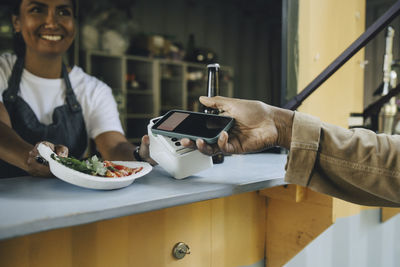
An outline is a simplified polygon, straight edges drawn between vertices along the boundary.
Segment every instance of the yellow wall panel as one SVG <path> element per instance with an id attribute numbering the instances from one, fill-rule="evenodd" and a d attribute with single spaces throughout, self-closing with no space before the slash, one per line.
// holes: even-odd
<path id="1" fill-rule="evenodd" d="M 286 263 L 304 248 L 310 242 L 328 228 L 332 223 L 332 218 L 331 207 L 328 206 L 305 201 L 297 203 L 291 201 L 272 199 L 268 199 L 268 211 L 266 223 L 266 259 L 268 267 L 275 267 L 282 266 Z"/>
<path id="2" fill-rule="evenodd" d="M 0 266 L 5 267 L 54 267 L 52 266 L 68 267 L 72 266 L 71 241 L 70 228 L 66 228 L 53 231 L 49 231 L 35 234 L 29 236 L 17 238 L 0 242 Z"/>
<path id="3" fill-rule="evenodd" d="M 266 255 L 268 267 L 276 267 L 284 265 L 304 248 L 310 242 L 318 236 L 332 224 L 332 198 L 328 196 L 304 188 L 300 202 L 297 196 L 298 187 L 294 185 L 289 185 L 265 189 L 260 191 L 261 195 L 268 197 L 266 224 Z"/>
<path id="4" fill-rule="evenodd" d="M 224 243 L 225 265 L 219 265 L 213 264 L 212 267 L 223 266 L 247 266 L 260 261 L 264 258 L 265 244 L 265 213 L 266 207 L 265 198 L 254 192 L 252 193 L 242 194 L 223 199 L 224 201 Z"/>
<path id="5" fill-rule="evenodd" d="M 97 224 L 87 224 L 68 228 L 65 229 L 71 229 L 71 247 L 72 267 L 79 266 L 93 267 L 97 266 Z M 58 236 L 58 230 L 53 230 L 55 231 L 50 231 L 54 236 Z M 26 238 L 30 238 L 29 234 Z"/>
<path id="6" fill-rule="evenodd" d="M 327 1 L 311 0 L 301 0 L 299 8 L 299 67 L 298 90 L 302 90 L 307 85 L 319 74 L 353 42 L 357 38 L 362 34 L 365 28 L 365 0 L 359 0 L 350 1 L 344 0 L 331 0 Z M 312 95 L 300 106 L 299 110 L 319 117 L 324 121 L 332 123 L 340 126 L 347 127 L 347 120 L 351 112 L 361 112 L 363 107 L 363 69 L 360 64 L 364 59 L 364 52 L 362 50 L 357 54 L 328 80 Z"/>
<path id="7" fill-rule="evenodd" d="M 400 213 L 400 208 L 389 208 L 383 207 L 385 208 L 381 208 L 381 221 L 384 222 L 385 222 L 390 219 L 396 215 Z"/>

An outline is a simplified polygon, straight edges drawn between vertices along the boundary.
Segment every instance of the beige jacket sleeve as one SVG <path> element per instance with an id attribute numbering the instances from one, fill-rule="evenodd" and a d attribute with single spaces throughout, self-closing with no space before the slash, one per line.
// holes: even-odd
<path id="1" fill-rule="evenodd" d="M 346 129 L 323 122 L 312 116 L 296 112 L 294 117 L 291 146 L 286 167 L 285 181 L 307 187 L 315 191 L 359 204 L 371 206 L 400 206 L 400 136 L 379 134 L 363 129 Z"/>

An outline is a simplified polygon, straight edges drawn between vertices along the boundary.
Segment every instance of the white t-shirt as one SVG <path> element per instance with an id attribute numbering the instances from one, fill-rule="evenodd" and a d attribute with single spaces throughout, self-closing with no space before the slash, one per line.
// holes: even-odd
<path id="1" fill-rule="evenodd" d="M 72 87 L 78 101 L 81 105 L 86 128 L 89 137 L 94 138 L 100 134 L 109 131 L 116 131 L 124 133 L 122 127 L 119 117 L 117 106 L 110 87 L 96 78 L 85 73 L 81 68 L 74 66 L 69 75 Z M 24 69 L 21 77 L 20 88 L 18 95 L 28 103 L 41 123 L 48 125 L 52 123 L 53 110 L 57 107 L 65 104 L 65 95 L 66 87 L 64 79 L 47 79 L 36 76 Z M 3 102 L 2 94 L 8 86 L 8 80 L 11 75 L 12 69 L 17 59 L 16 55 L 6 53 L 0 56 L 0 101 Z"/>

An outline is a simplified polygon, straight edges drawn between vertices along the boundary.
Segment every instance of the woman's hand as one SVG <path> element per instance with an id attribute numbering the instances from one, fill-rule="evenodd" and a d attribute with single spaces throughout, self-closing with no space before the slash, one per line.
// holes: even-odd
<path id="1" fill-rule="evenodd" d="M 28 168 L 27 172 L 31 175 L 33 176 L 46 177 L 53 177 L 53 176 L 46 161 L 42 158 L 41 158 L 37 148 L 40 143 L 42 143 L 46 145 L 52 149 L 58 156 L 63 157 L 67 157 L 68 155 L 68 149 L 66 146 L 62 145 L 55 145 L 49 142 L 44 141 L 42 142 L 38 142 L 35 146 L 29 153 L 29 155 L 27 161 Z"/>
<path id="2" fill-rule="evenodd" d="M 150 152 L 149 148 L 150 142 L 149 137 L 148 135 L 144 135 L 141 140 L 140 148 L 139 150 L 139 154 L 141 158 L 149 163 L 153 166 L 157 165 L 157 161 L 156 163 L 150 156 Z"/>
<path id="3" fill-rule="evenodd" d="M 122 133 L 114 131 L 108 131 L 110 132 L 105 132 L 99 135 L 95 138 L 95 142 L 97 151 L 99 151 L 103 159 L 115 161 L 129 161 L 136 160 L 134 153 L 136 146 L 128 141 Z M 156 162 L 150 158 L 149 151 L 149 138 L 146 134 L 142 139 L 139 151 L 139 155 L 143 161 L 146 161 L 153 165 L 156 165 Z"/>
<path id="4" fill-rule="evenodd" d="M 235 123 L 229 134 L 226 132 L 222 132 L 218 140 L 216 145 L 209 145 L 200 139 L 196 140 L 196 146 L 202 152 L 208 155 L 212 155 L 222 151 L 225 154 L 236 154 L 261 151 L 273 146 L 280 146 L 290 148 L 291 130 L 293 118 L 293 111 L 283 109 L 271 106 L 259 101 L 246 100 L 229 98 L 217 96 L 218 97 L 200 97 L 200 102 L 204 105 L 211 108 L 217 109 L 221 111 L 220 115 L 229 116 L 235 118 Z M 185 138 L 180 141 L 185 146 L 191 146 L 195 144 L 189 140 Z"/>

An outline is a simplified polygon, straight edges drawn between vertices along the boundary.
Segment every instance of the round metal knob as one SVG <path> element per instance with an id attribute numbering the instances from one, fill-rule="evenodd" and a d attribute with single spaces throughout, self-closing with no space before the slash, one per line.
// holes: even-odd
<path id="1" fill-rule="evenodd" d="M 185 254 L 190 254 L 190 249 L 188 245 L 182 242 L 176 243 L 173 249 L 173 256 L 177 259 L 181 259 L 185 257 L 187 255 Z"/>

